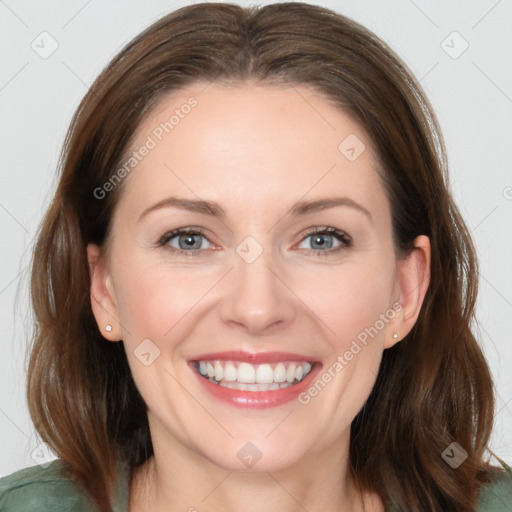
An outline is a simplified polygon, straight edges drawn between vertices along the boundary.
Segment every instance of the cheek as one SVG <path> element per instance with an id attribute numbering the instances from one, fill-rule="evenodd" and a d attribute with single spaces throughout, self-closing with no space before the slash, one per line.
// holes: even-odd
<path id="1" fill-rule="evenodd" d="M 382 355 L 382 344 L 387 324 L 381 320 L 390 306 L 389 300 L 392 294 L 392 259 L 388 263 L 375 259 L 375 263 L 370 260 L 340 266 L 337 272 L 318 272 L 304 280 L 301 292 L 305 302 L 328 329 L 324 329 L 325 364 L 317 378 L 300 398 L 302 404 L 306 404 L 306 409 L 308 416 L 317 418 L 319 423 L 331 425 L 325 433 L 324 443 L 334 442 L 343 427 L 348 428 L 350 423 L 367 400 L 375 381 Z"/>
<path id="2" fill-rule="evenodd" d="M 158 267 L 145 266 L 140 263 L 133 263 L 120 270 L 118 279 L 119 287 L 116 287 L 117 307 L 122 326 L 128 339 L 134 344 L 139 339 L 148 338 L 158 340 L 166 336 L 193 307 L 210 286 L 209 280 L 191 279 L 187 272 L 165 271 Z"/>
<path id="3" fill-rule="evenodd" d="M 338 272 L 327 271 L 315 273 L 314 277 L 308 277 L 303 282 L 301 293 L 310 309 L 319 317 L 328 328 L 327 332 L 331 348 L 338 354 L 343 353 L 351 344 L 353 340 L 377 339 L 384 335 L 386 324 L 382 325 L 381 316 L 385 314 L 390 306 L 391 286 L 391 280 L 385 278 L 390 275 L 390 270 L 383 268 L 383 264 L 372 265 L 370 261 L 367 265 L 352 264 L 340 267 Z M 370 330 L 372 335 L 367 335 Z"/>

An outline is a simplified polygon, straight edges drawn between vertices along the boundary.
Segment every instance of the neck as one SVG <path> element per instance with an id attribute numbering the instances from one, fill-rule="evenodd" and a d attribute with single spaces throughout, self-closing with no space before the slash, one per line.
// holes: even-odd
<path id="1" fill-rule="evenodd" d="M 155 446 L 155 455 L 134 473 L 130 493 L 129 512 L 149 511 L 226 512 L 243 510 L 247 512 L 259 512 L 263 510 L 271 512 L 318 512 L 328 510 L 343 512 L 371 512 L 384 510 L 376 494 L 360 494 L 356 488 L 348 465 L 348 439 L 340 440 L 337 450 L 330 449 L 324 453 L 315 453 L 291 466 L 278 470 L 242 471 L 223 468 L 179 443 L 172 443 L 171 449 Z"/>

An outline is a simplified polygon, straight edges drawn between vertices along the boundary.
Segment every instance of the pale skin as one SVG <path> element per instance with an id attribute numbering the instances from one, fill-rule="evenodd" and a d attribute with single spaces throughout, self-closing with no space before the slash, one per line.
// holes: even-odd
<path id="1" fill-rule="evenodd" d="M 107 252 L 89 244 L 88 253 L 92 278 L 91 301 L 99 329 L 110 342 L 123 340 L 133 377 L 146 403 L 155 454 L 135 476 L 130 489 L 130 511 L 185 511 L 194 507 L 201 512 L 240 511 L 318 512 L 325 510 L 353 511 L 384 511 L 383 505 L 375 493 L 358 494 L 348 467 L 350 424 L 366 400 L 375 381 L 383 351 L 403 339 L 415 324 L 429 283 L 430 247 L 428 238 L 419 235 L 410 254 L 400 258 L 393 247 L 390 205 L 377 171 L 378 166 L 369 137 L 354 120 L 311 89 L 248 84 L 235 86 L 215 84 L 190 86 L 165 97 L 139 127 L 132 147 L 140 148 L 154 129 L 193 95 L 198 105 L 151 150 L 126 179 L 115 211 Z M 206 351 L 245 350 L 250 352 L 283 351 L 312 356 L 327 370 L 367 326 L 371 326 L 398 301 L 401 308 L 328 385 L 305 405 L 295 400 L 270 409 L 241 409 L 207 394 L 186 361 Z M 225 218 L 168 207 L 156 209 L 139 218 L 145 210 L 170 196 L 214 201 L 225 210 Z M 180 248 L 178 235 L 161 247 L 156 244 L 166 232 L 179 228 L 202 228 L 203 234 L 196 237 L 200 251 L 193 255 L 179 255 L 171 250 Z M 346 204 L 296 217 L 287 213 L 298 200 L 309 201 L 327 197 L 344 197 L 363 208 Z M 319 248 L 307 229 L 333 227 L 349 236 L 348 246 L 328 234 L 323 239 L 331 248 Z M 367 148 L 352 162 L 337 147 L 350 134 L 355 134 Z M 133 353 L 144 338 L 159 348 L 161 355 L 146 367 Z M 242 464 L 236 453 L 249 441 L 261 451 L 261 459 L 250 469 Z M 235 250 L 250 235 L 264 251 L 250 264 Z"/>

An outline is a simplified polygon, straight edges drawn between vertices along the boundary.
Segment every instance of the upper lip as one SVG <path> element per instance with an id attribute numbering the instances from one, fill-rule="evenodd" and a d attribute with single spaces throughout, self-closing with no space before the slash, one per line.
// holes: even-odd
<path id="1" fill-rule="evenodd" d="M 225 351 L 223 352 L 207 353 L 199 355 L 190 360 L 192 362 L 198 361 L 221 360 L 226 360 L 244 362 L 255 364 L 272 363 L 276 362 L 293 361 L 317 362 L 313 357 L 294 353 L 284 352 L 259 352 L 259 353 L 243 351 Z"/>

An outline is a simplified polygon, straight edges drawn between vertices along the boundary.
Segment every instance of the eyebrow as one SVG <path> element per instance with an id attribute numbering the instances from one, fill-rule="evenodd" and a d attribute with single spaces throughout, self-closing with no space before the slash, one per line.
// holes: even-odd
<path id="1" fill-rule="evenodd" d="M 222 219 L 226 219 L 226 212 L 217 202 L 208 200 L 200 200 L 180 198 L 175 196 L 171 196 L 160 201 L 143 211 L 139 218 L 138 223 L 151 212 L 165 208 L 175 208 L 210 216 Z M 286 215 L 299 216 L 303 216 L 323 210 L 341 206 L 350 207 L 362 213 L 372 222 L 372 217 L 368 209 L 351 199 L 346 197 L 328 197 L 310 201 L 300 201 L 294 204 L 288 211 Z"/>

